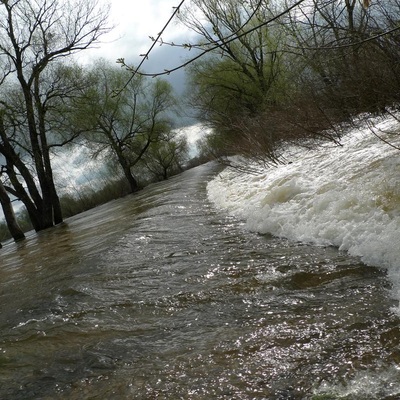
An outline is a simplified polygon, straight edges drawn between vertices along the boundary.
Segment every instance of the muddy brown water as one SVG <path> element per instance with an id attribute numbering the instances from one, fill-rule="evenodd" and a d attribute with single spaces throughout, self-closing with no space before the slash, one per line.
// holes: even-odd
<path id="1" fill-rule="evenodd" d="M 150 186 L 140 193 L 105 205 L 67 220 L 64 224 L 39 234 L 31 233 L 25 242 L 6 244 L 0 252 L 0 399 L 338 399 L 400 399 L 400 346 L 399 318 L 390 311 L 395 304 L 391 298 L 385 270 L 367 266 L 332 247 L 316 247 L 246 231 L 242 223 L 215 209 L 207 200 L 206 185 L 220 167 L 209 164 L 188 171 L 168 181 Z"/>

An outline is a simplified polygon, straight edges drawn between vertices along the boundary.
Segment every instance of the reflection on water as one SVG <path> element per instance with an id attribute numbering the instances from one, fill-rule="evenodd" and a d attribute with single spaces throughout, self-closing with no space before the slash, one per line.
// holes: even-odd
<path id="1" fill-rule="evenodd" d="M 0 252 L 0 291 L 0 399 L 338 399 L 391 399 L 400 394 L 400 373 L 399 320 L 389 312 L 392 303 L 384 270 L 368 267 L 330 247 L 313 247 L 246 232 L 238 221 L 215 212 L 206 199 L 205 184 L 218 167 L 209 165 L 191 170 L 169 181 L 151 186 L 139 194 L 122 199 L 70 219 L 66 223 L 48 231 L 30 235 L 26 241 L 7 245 Z"/>

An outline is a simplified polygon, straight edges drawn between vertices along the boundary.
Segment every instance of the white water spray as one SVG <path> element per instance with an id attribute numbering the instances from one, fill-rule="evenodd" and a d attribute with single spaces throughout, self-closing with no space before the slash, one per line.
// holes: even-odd
<path id="1" fill-rule="evenodd" d="M 365 264 L 388 268 L 388 274 L 394 285 L 395 296 L 400 300 L 400 151 L 388 145 L 374 135 L 368 127 L 351 131 L 342 141 L 343 146 L 326 145 L 315 150 L 298 149 L 289 153 L 290 164 L 262 169 L 256 175 L 239 173 L 231 169 L 227 169 L 207 185 L 209 197 L 216 205 L 245 220 L 250 230 L 319 245 L 333 245 L 353 256 L 360 257 Z M 400 122 L 389 118 L 384 121 L 376 122 L 374 130 L 387 140 L 399 145 Z"/>

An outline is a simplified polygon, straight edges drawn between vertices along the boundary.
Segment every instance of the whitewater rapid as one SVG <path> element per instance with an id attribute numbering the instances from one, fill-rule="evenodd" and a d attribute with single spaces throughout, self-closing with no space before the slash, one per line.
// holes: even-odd
<path id="1" fill-rule="evenodd" d="M 398 147 L 400 142 L 400 122 L 393 118 L 386 118 L 382 120 L 370 120 L 363 127 L 349 131 L 341 142 L 341 146 L 326 144 L 314 150 L 300 148 L 288 150 L 286 158 L 290 163 L 276 167 L 261 167 L 253 165 L 250 172 L 244 173 L 231 168 L 226 169 L 208 184 L 208 197 L 215 205 L 244 220 L 249 230 L 323 246 L 335 246 L 353 256 L 359 257 L 365 264 L 387 268 L 396 298 L 400 300 L 400 151 L 379 139 L 372 131 Z"/>

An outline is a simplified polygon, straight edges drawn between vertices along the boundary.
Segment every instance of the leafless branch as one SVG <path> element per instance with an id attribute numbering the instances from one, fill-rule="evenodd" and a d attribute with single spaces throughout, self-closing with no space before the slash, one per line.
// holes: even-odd
<path id="1" fill-rule="evenodd" d="M 291 6 L 264 22 L 242 33 L 232 34 L 215 42 L 216 44 L 210 43 L 212 46 L 201 52 L 201 53 L 176 67 L 171 69 L 166 69 L 162 72 L 154 73 L 148 73 L 140 72 L 139 70 L 145 60 L 148 58 L 151 51 L 161 36 L 162 33 L 168 25 L 175 14 L 170 19 L 164 27 L 157 38 L 158 39 L 154 39 L 153 44 L 145 55 L 138 67 L 134 69 L 125 63 L 124 59 L 119 59 L 117 62 L 130 71 L 132 71 L 132 77 L 137 74 L 144 76 L 156 77 L 157 76 L 168 75 L 171 73 L 183 68 L 211 52 L 221 48 L 226 45 L 264 27 L 277 20 L 301 4 L 306 0 L 299 0 Z M 190 45 L 182 45 L 182 46 L 191 49 Z M 183 0 L 179 7 L 183 4 L 184 0 Z"/>

